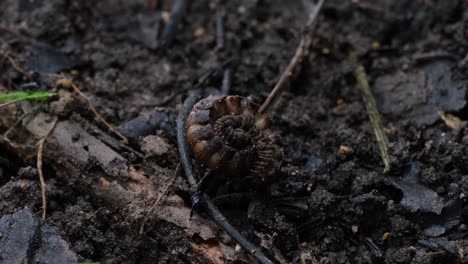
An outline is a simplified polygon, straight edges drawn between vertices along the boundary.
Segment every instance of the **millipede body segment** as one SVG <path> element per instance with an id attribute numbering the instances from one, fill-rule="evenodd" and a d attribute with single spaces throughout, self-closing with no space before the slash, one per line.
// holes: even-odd
<path id="1" fill-rule="evenodd" d="M 247 98 L 239 96 L 210 96 L 199 101 L 193 108 L 186 120 L 186 135 L 188 144 L 193 156 L 197 161 L 216 173 L 222 173 L 229 177 L 237 177 L 244 181 L 257 185 L 268 185 L 274 181 L 279 171 L 283 157 L 283 149 L 279 133 L 271 128 L 271 121 L 267 115 L 257 113 L 259 106 Z"/>

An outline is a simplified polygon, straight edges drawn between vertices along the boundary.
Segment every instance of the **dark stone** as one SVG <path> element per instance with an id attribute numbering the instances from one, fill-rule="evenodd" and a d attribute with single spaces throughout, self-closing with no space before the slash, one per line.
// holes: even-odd
<path id="1" fill-rule="evenodd" d="M 45 263 L 49 264 L 58 263 L 77 263 L 77 257 L 75 253 L 69 249 L 68 243 L 61 238 L 56 228 L 47 224 L 42 224 L 39 218 L 26 208 L 10 215 L 3 216 L 0 220 L 0 263 Z"/>
<path id="2" fill-rule="evenodd" d="M 140 139 L 146 136 L 155 134 L 156 130 L 160 129 L 164 131 L 167 135 L 169 139 L 175 139 L 175 132 L 174 128 L 175 126 L 174 122 L 170 119 L 170 115 L 166 112 L 154 111 L 150 115 L 144 116 L 140 116 L 130 120 L 120 125 L 118 129 L 130 142 L 134 146 L 138 145 Z"/>

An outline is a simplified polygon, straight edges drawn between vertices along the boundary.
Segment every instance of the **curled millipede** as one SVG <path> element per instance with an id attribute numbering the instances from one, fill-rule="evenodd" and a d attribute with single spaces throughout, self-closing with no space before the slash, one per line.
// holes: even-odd
<path id="1" fill-rule="evenodd" d="M 258 106 L 249 99 L 239 96 L 210 96 L 199 101 L 193 108 L 186 120 L 186 135 L 188 144 L 194 158 L 199 162 L 214 172 L 222 173 L 229 177 L 237 177 L 244 181 L 257 185 L 268 185 L 274 181 L 280 168 L 283 156 L 283 149 L 279 133 L 271 128 L 271 121 L 266 114 L 258 114 Z"/>

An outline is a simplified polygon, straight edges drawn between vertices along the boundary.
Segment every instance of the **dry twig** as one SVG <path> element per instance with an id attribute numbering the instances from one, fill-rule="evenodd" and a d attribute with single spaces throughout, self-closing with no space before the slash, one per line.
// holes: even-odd
<path id="1" fill-rule="evenodd" d="M 72 83 L 71 85 L 74 90 L 81 96 L 86 100 L 91 110 L 95 115 L 97 121 L 103 123 L 110 130 L 114 133 L 121 138 L 122 143 L 127 144 L 128 144 L 128 139 L 104 119 L 104 117 L 100 114 L 98 112 L 94 106 L 90 98 L 82 92 L 76 84 Z"/>
<path id="2" fill-rule="evenodd" d="M 26 71 L 19 66 L 18 65 L 14 59 L 10 56 L 7 56 L 7 58 L 10 63 L 14 69 L 21 73 L 29 78 L 30 76 Z"/>
<path id="3" fill-rule="evenodd" d="M 50 128 L 44 137 L 40 139 L 38 143 L 37 163 L 38 177 L 39 175 L 40 184 L 42 199 L 42 218 L 44 221 L 46 214 L 47 205 L 46 194 L 46 185 L 43 174 L 42 167 L 43 161 L 42 163 L 43 148 L 46 141 L 54 129 L 57 123 L 58 119 L 59 118 L 55 117 Z"/>
<path id="4" fill-rule="evenodd" d="M 267 112 L 269 108 L 273 105 L 282 93 L 286 90 L 288 82 L 291 77 L 300 64 L 307 53 L 311 42 L 311 38 L 312 32 L 315 27 L 318 15 L 323 5 L 324 0 L 319 0 L 316 6 L 309 16 L 309 19 L 303 31 L 301 39 L 294 55 L 285 71 L 281 75 L 280 79 L 271 92 L 265 101 L 260 108 L 258 112 L 260 114 Z"/>
<path id="5" fill-rule="evenodd" d="M 27 71 L 20 67 L 13 57 L 10 56 L 9 53 L 7 53 L 3 55 L 2 64 L 4 59 L 7 59 L 8 61 L 14 69 L 25 76 L 26 78 L 31 79 L 31 76 Z"/>

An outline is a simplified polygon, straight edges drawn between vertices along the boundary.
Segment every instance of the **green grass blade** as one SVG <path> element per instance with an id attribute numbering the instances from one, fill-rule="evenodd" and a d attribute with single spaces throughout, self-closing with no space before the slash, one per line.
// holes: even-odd
<path id="1" fill-rule="evenodd" d="M 56 95 L 56 93 L 52 92 L 42 91 L 38 91 L 40 92 L 17 92 L 4 94 L 0 95 L 0 101 L 8 101 L 8 102 L 0 104 L 0 108 L 5 107 L 11 104 L 26 100 L 44 100 L 48 98 L 52 97 Z"/>
<path id="2" fill-rule="evenodd" d="M 56 95 L 57 94 L 53 92 L 43 91 L 39 91 L 37 92 L 16 92 L 4 94 L 0 94 L 0 101 L 15 100 L 39 100 L 46 99 L 52 97 Z"/>

